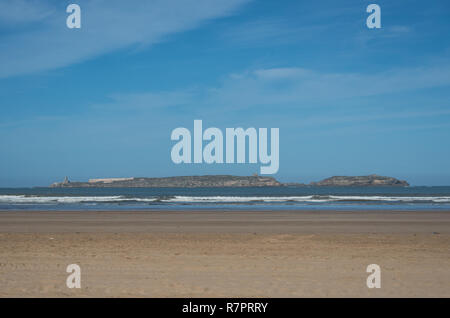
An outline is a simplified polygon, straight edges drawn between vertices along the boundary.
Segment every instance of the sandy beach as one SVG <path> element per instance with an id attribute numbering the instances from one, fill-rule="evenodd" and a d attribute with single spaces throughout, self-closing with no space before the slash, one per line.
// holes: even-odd
<path id="1" fill-rule="evenodd" d="M 92 211 L 62 212 L 37 211 L 0 211 L 0 297 L 450 297 L 450 211 L 139 211 L 96 212 Z M 366 285 L 366 266 L 377 263 L 381 268 L 381 289 L 369 289 Z M 66 266 L 77 263 L 81 268 L 81 289 L 66 288 Z"/>

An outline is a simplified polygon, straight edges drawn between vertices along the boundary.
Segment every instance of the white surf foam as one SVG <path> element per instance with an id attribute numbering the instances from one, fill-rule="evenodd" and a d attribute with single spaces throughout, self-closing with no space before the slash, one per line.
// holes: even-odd
<path id="1" fill-rule="evenodd" d="M 148 203 L 155 202 L 178 203 L 232 203 L 259 202 L 272 203 L 295 202 L 315 203 L 338 202 L 352 201 L 367 202 L 393 202 L 416 203 L 426 202 L 439 203 L 450 203 L 450 196 L 367 196 L 350 196 L 328 195 L 290 196 L 193 196 L 143 197 L 107 196 L 38 196 L 16 195 L 0 195 L 0 203 L 7 204 L 66 204 L 89 203 L 124 203 L 137 202 Z"/>

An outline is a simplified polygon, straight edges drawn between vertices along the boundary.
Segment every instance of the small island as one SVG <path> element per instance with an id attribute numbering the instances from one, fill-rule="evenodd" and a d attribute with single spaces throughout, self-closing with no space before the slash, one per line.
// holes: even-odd
<path id="1" fill-rule="evenodd" d="M 399 180 L 395 178 L 391 177 L 381 176 L 374 174 L 366 176 L 334 176 L 323 180 L 318 182 L 313 182 L 309 185 L 316 186 L 404 186 L 402 187 L 409 186 L 409 183 L 403 180 Z"/>
<path id="2" fill-rule="evenodd" d="M 49 187 L 58 188 L 84 188 L 88 187 L 97 188 L 103 188 L 107 187 L 114 188 L 151 188 L 178 187 L 183 188 L 216 187 L 269 187 L 292 186 L 332 186 L 336 187 L 345 186 L 409 186 L 408 182 L 391 177 L 380 176 L 375 174 L 365 176 L 335 176 L 316 182 L 311 182 L 310 184 L 296 183 L 283 183 L 278 181 L 272 177 L 265 177 L 256 175 L 250 176 L 216 175 L 192 176 L 183 176 L 154 178 L 140 177 L 118 178 L 91 179 L 87 182 L 72 182 L 66 177 L 64 181 L 54 183 Z"/>

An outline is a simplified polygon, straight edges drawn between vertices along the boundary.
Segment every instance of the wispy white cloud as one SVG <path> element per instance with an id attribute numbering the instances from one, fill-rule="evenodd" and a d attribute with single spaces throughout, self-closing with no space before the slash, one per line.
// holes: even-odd
<path id="1" fill-rule="evenodd" d="M 424 119 L 430 117 L 450 117 L 450 110 L 444 110 L 439 110 L 405 111 L 401 112 L 397 111 L 390 112 L 386 111 L 381 112 L 368 112 L 365 110 L 364 114 L 354 111 L 350 114 L 340 114 L 335 112 L 330 114 L 320 115 L 305 116 L 302 118 L 296 120 L 296 124 L 304 127 L 308 126 L 342 124 L 358 123 L 391 120 L 409 121 L 413 119 Z"/>
<path id="2" fill-rule="evenodd" d="M 412 27 L 403 25 L 393 25 L 395 26 L 387 27 L 388 32 L 389 32 L 393 35 L 401 35 L 407 33 L 412 32 Z"/>
<path id="3" fill-rule="evenodd" d="M 137 110 L 137 111 L 149 109 L 159 109 L 185 105 L 193 102 L 196 98 L 198 92 L 194 89 L 185 89 L 187 90 L 171 91 L 151 92 L 124 94 L 114 94 L 109 96 L 110 102 L 99 104 L 94 104 L 93 107 L 99 110 L 117 110 L 126 109 L 129 111 Z"/>
<path id="4" fill-rule="evenodd" d="M 111 102 L 105 105 L 96 106 L 111 109 L 138 109 L 142 111 L 173 107 L 180 109 L 187 109 L 193 113 L 197 111 L 215 116 L 239 110 L 258 108 L 266 106 L 280 108 L 287 107 L 293 109 L 310 108 L 313 104 L 316 110 L 322 105 L 328 107 L 339 105 L 354 98 L 375 97 L 393 93 L 407 93 L 434 87 L 450 86 L 450 63 L 443 64 L 390 70 L 371 74 L 361 73 L 329 73 L 296 67 L 256 69 L 228 75 L 217 87 L 198 87 L 172 91 L 158 92 L 137 92 L 133 94 L 120 94 L 111 96 Z M 416 117 L 413 113 L 391 114 L 393 119 L 407 116 Z M 448 113 L 434 113 L 443 115 Z M 349 118 L 340 118 L 345 121 Z"/>
<path id="5" fill-rule="evenodd" d="M 435 100 L 419 109 L 394 108 L 390 110 L 384 104 L 378 108 L 358 110 L 355 106 L 364 98 L 378 100 L 387 94 L 400 93 L 408 94 L 417 92 L 422 89 L 450 86 L 450 61 L 442 61 L 426 66 L 394 69 L 373 73 L 329 73 L 298 67 L 264 68 L 245 71 L 228 75 L 216 86 L 196 86 L 173 90 L 159 91 L 138 91 L 131 93 L 118 92 L 109 96 L 107 102 L 92 104 L 90 108 L 84 110 L 77 120 L 83 121 L 86 116 L 94 121 L 101 120 L 121 121 L 131 119 L 133 126 L 142 119 L 146 121 L 150 116 L 159 116 L 163 121 L 169 118 L 173 120 L 196 116 L 202 116 L 212 120 L 241 119 L 238 114 L 244 114 L 264 120 L 277 120 L 286 125 L 300 125 L 305 127 L 331 125 L 339 126 L 354 123 L 395 120 L 405 123 L 424 118 L 448 118 L 450 111 L 444 108 Z M 291 118 L 292 111 L 304 110 L 301 117 Z"/>
<path id="6" fill-rule="evenodd" d="M 374 96 L 391 93 L 411 91 L 433 87 L 446 86 L 450 85 L 450 63 L 437 65 L 397 69 L 372 74 L 360 73 L 327 73 L 295 67 L 262 69 L 236 74 L 225 80 L 221 86 L 210 90 L 209 104 L 230 107 L 246 107 L 262 105 L 277 105 L 294 104 L 300 107 L 309 103 L 330 102 L 349 98 Z"/>
<path id="7" fill-rule="evenodd" d="M 414 36 L 417 36 L 417 32 L 414 32 L 414 27 L 409 25 L 394 25 L 390 26 L 384 26 L 380 29 L 377 29 L 376 32 L 368 32 L 369 30 L 364 29 L 355 35 L 355 42 L 361 46 L 365 47 L 374 43 L 378 45 L 386 45 L 385 43 L 387 42 L 410 38 Z"/>
<path id="8" fill-rule="evenodd" d="M 228 27 L 227 29 L 223 31 L 222 36 L 225 40 L 241 46 L 260 46 L 278 44 L 298 43 L 300 40 L 304 41 L 315 37 L 324 32 L 333 28 L 333 25 L 329 24 L 294 25 L 280 19 L 262 19 L 258 20 L 250 21 Z"/>
<path id="9" fill-rule="evenodd" d="M 147 1 L 131 0 L 127 1 L 113 0 L 81 0 L 77 1 L 82 11 L 82 29 L 67 29 L 66 24 L 67 14 L 63 5 L 58 2 L 41 0 L 37 6 L 34 0 L 4 1 L 0 6 L 0 21 L 7 26 L 18 22 L 25 23 L 31 26 L 22 30 L 18 33 L 3 35 L 0 43 L 0 77 L 5 77 L 61 67 L 82 61 L 109 52 L 132 45 L 148 46 L 162 40 L 167 35 L 192 29 L 211 19 L 222 17 L 231 14 L 249 0 L 165 0 Z M 40 23 L 32 24 L 39 19 Z"/>

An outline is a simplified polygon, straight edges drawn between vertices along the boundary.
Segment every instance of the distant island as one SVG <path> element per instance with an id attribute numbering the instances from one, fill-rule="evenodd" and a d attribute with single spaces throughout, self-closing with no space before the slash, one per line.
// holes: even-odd
<path id="1" fill-rule="evenodd" d="M 290 186 L 404 186 L 409 186 L 408 182 L 391 177 L 380 176 L 374 174 L 366 176 L 334 176 L 318 182 L 311 182 L 310 184 L 294 183 L 282 183 L 271 177 L 265 177 L 256 175 L 250 176 L 215 175 L 193 176 L 180 176 L 172 177 L 150 178 L 142 177 L 120 178 L 91 179 L 87 182 L 72 182 L 66 177 L 64 181 L 54 183 L 49 187 L 58 188 L 71 188 L 84 187 L 102 188 L 106 187 L 113 188 L 145 188 L 168 187 L 193 188 L 204 187 L 267 187 Z"/>
<path id="2" fill-rule="evenodd" d="M 140 187 L 144 188 L 167 187 L 195 188 L 198 187 L 258 187 L 281 186 L 283 185 L 272 177 L 252 176 L 211 175 L 207 175 L 203 176 L 180 176 L 172 177 L 150 178 L 143 177 L 127 178 L 117 178 L 91 179 L 87 182 L 70 182 L 67 177 L 63 182 L 51 184 L 51 187 L 120 187 L 127 188 Z"/>
<path id="3" fill-rule="evenodd" d="M 334 176 L 323 180 L 318 182 L 313 182 L 309 185 L 316 186 L 409 186 L 409 183 L 403 180 L 395 179 L 397 178 L 381 176 L 374 174 L 366 176 Z"/>

